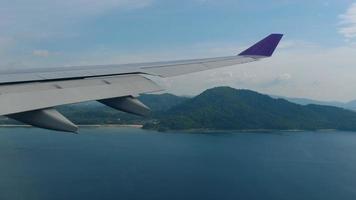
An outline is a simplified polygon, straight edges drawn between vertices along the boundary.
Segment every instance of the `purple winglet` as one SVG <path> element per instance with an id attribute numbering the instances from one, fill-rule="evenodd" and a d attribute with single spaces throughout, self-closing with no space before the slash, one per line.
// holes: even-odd
<path id="1" fill-rule="evenodd" d="M 268 57 L 272 56 L 272 55 L 278 44 L 283 36 L 283 34 L 271 34 L 257 43 L 252 46 L 239 54 L 239 55 L 244 56 L 264 56 Z"/>

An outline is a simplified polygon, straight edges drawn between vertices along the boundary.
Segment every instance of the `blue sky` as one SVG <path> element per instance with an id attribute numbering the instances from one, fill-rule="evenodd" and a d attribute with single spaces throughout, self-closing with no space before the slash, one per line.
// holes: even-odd
<path id="1" fill-rule="evenodd" d="M 272 1 L 250 0 L 109 0 L 65 0 L 58 2 L 43 0 L 30 0 L 25 2 L 16 0 L 0 0 L 0 65 L 2 69 L 114 63 L 121 63 L 232 55 L 270 33 L 275 32 L 284 33 L 285 37 L 275 56 L 266 61 L 169 79 L 160 80 L 161 84 L 165 85 L 170 92 L 189 95 L 196 94 L 207 88 L 220 85 L 228 85 L 238 88 L 246 88 L 272 94 L 301 97 L 306 97 L 324 100 L 347 100 L 356 99 L 356 76 L 352 76 L 356 71 L 355 45 L 356 29 L 356 1 L 346 0 L 315 0 L 311 1 L 299 0 L 276 0 Z"/>

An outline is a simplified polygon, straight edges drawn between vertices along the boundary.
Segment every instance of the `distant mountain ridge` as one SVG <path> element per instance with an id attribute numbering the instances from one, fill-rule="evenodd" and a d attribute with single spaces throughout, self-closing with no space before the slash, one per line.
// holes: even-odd
<path id="1" fill-rule="evenodd" d="M 97 102 L 91 102 L 62 106 L 56 108 L 76 124 L 144 124 L 145 128 L 162 130 L 187 129 L 210 129 L 233 130 L 260 129 L 280 130 L 283 129 L 302 129 L 306 130 L 329 129 L 349 130 L 356 131 L 356 112 L 332 106 L 315 105 L 316 102 L 308 99 L 294 99 L 295 103 L 276 97 L 273 98 L 267 95 L 249 90 L 239 90 L 228 87 L 217 87 L 205 91 L 199 95 L 193 98 L 176 96 L 171 94 L 144 94 L 138 98 L 152 109 L 152 115 L 146 118 L 139 117 L 112 109 Z M 18 124 L 18 122 L 2 117 L 0 120 L 0 124 Z"/>
<path id="2" fill-rule="evenodd" d="M 332 106 L 314 105 L 300 105 L 280 98 L 278 99 L 249 90 L 238 90 L 228 87 L 219 87 L 217 88 L 209 89 L 197 96 L 156 115 L 157 119 L 157 123 L 149 123 L 144 126 L 147 128 L 151 128 L 163 130 L 170 129 L 210 129 L 233 130 L 258 129 L 269 129 L 273 130 L 290 129 L 299 129 L 308 130 L 327 129 L 356 130 L 356 112 Z"/>
<path id="3" fill-rule="evenodd" d="M 305 98 L 301 98 L 287 97 L 281 96 L 271 95 L 271 97 L 276 98 L 282 98 L 294 103 L 296 103 L 302 105 L 314 104 L 319 105 L 325 105 L 339 107 L 356 111 L 356 100 L 353 100 L 348 102 L 330 101 L 322 101 Z"/>

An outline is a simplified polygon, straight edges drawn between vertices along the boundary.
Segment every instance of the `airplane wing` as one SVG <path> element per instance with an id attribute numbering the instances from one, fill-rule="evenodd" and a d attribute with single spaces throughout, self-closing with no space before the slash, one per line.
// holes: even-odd
<path id="1" fill-rule="evenodd" d="M 251 62 L 272 56 L 272 55 L 283 35 L 281 34 L 271 34 L 246 50 L 235 56 L 163 62 L 113 65 L 81 66 L 45 69 L 38 69 L 15 71 L 4 71 L 0 72 L 0 115 L 4 115 L 27 124 L 43 128 L 61 131 L 72 132 L 76 132 L 78 128 L 71 122 L 55 109 L 56 106 L 81 102 L 96 100 L 106 105 L 125 112 L 144 116 L 149 113 L 149 108 L 136 99 L 139 94 L 151 92 L 156 92 L 162 90 L 159 86 L 143 75 L 151 75 L 163 77 L 170 77 L 227 66 Z"/>

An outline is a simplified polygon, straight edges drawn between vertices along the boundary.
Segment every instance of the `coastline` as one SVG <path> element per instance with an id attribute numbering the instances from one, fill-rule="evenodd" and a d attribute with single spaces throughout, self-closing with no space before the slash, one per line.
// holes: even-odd
<path id="1" fill-rule="evenodd" d="M 232 132 L 249 133 L 255 133 L 257 132 L 262 133 L 283 132 L 303 132 L 307 131 L 314 132 L 325 131 L 323 132 L 336 131 L 345 131 L 347 130 L 329 129 L 319 129 L 313 130 L 291 129 L 279 129 L 281 130 L 273 129 L 241 129 L 231 130 L 209 129 L 193 129 L 171 130 L 167 130 L 161 131 L 163 130 L 149 129 L 144 129 L 142 124 L 96 124 L 80 125 L 79 123 L 78 127 L 87 128 L 103 128 L 107 127 L 118 128 L 134 128 L 148 130 L 152 130 L 160 132 L 172 133 L 173 132 L 194 133 L 210 133 L 217 132 L 228 133 Z M 1 123 L 0 128 L 37 128 L 30 125 L 26 125 L 6 124 L 2 124 Z M 347 131 L 350 132 L 356 132 L 354 131 Z"/>
<path id="2" fill-rule="evenodd" d="M 155 130 L 161 132 L 168 132 L 166 133 L 174 132 L 193 133 L 208 133 L 217 132 L 228 133 L 232 132 L 249 133 L 257 133 L 255 132 L 262 133 L 282 132 L 296 132 L 294 133 L 301 132 L 309 131 L 312 132 L 317 132 L 324 131 L 322 132 L 337 131 L 344 131 L 346 130 L 328 129 L 318 129 L 312 130 L 292 129 L 238 129 L 230 130 L 210 129 L 194 129 L 170 130 L 170 129 L 162 131 L 163 130 L 150 129 L 146 129 L 149 130 Z M 356 132 L 354 131 L 348 131 L 351 132 Z"/>
<path id="3" fill-rule="evenodd" d="M 134 124 L 98 124 L 84 125 L 80 125 L 79 123 L 78 127 L 110 127 L 118 127 L 135 128 L 142 128 L 143 126 L 144 125 Z M 0 124 L 0 128 L 17 128 L 21 127 L 26 128 L 36 128 L 30 125 L 22 125 L 2 124 L 1 126 Z"/>

